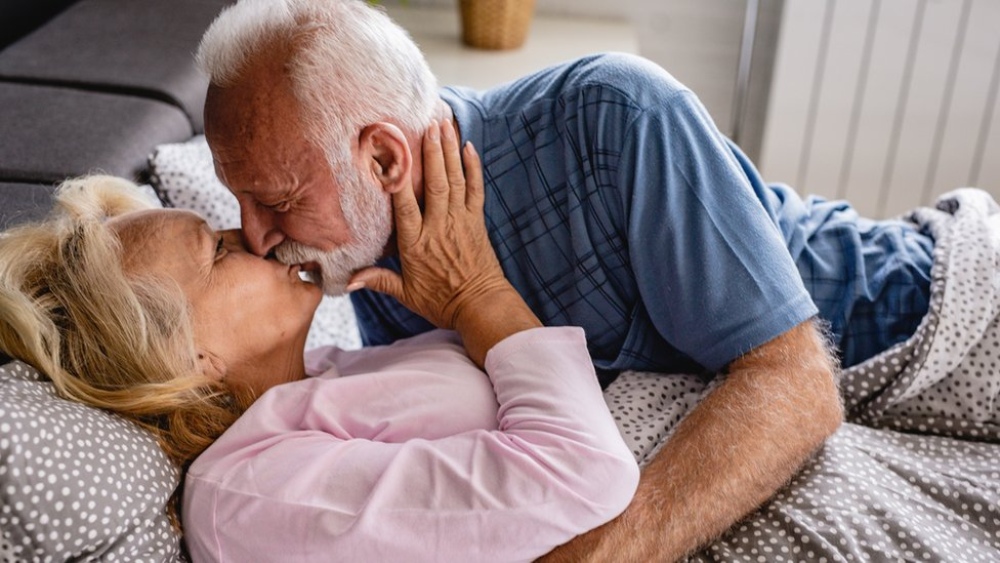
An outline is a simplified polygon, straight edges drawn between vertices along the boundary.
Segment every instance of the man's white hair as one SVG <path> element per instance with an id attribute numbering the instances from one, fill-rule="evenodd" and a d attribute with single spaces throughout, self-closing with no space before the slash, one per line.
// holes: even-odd
<path id="1" fill-rule="evenodd" d="M 241 0 L 218 15 L 203 37 L 195 59 L 215 86 L 226 87 L 237 82 L 250 65 L 274 48 L 288 48 L 290 53 L 286 62 L 294 96 L 299 101 L 307 136 L 325 151 L 333 163 L 348 156 L 348 142 L 355 140 L 362 127 L 380 121 L 389 121 L 409 133 L 421 133 L 429 124 L 438 100 L 436 80 L 419 49 L 408 34 L 379 9 L 371 7 L 363 0 Z"/>

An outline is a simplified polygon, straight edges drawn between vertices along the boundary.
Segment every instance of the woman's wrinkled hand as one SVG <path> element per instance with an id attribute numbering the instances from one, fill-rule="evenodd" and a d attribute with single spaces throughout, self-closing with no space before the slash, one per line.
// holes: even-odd
<path id="1" fill-rule="evenodd" d="M 486 232 L 484 214 L 484 187 L 480 159 L 471 144 L 467 142 L 460 157 L 457 136 L 451 122 L 432 123 L 423 138 L 424 208 L 422 213 L 412 189 L 400 190 L 392 195 L 398 248 L 401 262 L 401 274 L 375 267 L 359 271 L 350 281 L 390 295 L 440 328 L 455 329 L 462 315 L 479 308 L 496 293 L 513 291 L 503 274 Z"/>

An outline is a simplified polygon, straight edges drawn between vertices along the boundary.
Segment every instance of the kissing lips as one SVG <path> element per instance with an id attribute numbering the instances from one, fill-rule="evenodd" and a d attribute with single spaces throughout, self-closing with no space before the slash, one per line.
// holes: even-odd
<path id="1" fill-rule="evenodd" d="M 316 285 L 320 285 L 322 280 L 322 269 L 318 262 L 312 261 L 299 264 L 295 264 L 291 266 L 292 271 L 304 282 Z"/>

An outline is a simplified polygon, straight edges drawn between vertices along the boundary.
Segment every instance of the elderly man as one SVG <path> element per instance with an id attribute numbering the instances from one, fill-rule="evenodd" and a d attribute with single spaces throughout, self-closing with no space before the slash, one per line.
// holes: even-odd
<path id="1" fill-rule="evenodd" d="M 686 418 L 643 475 L 636 497 L 622 516 L 550 553 L 551 560 L 674 560 L 705 543 L 771 496 L 840 423 L 842 414 L 834 378 L 835 364 L 818 327 L 825 324 L 846 365 L 860 362 L 912 334 L 927 308 L 932 240 L 905 223 L 862 221 L 847 204 L 802 199 L 788 187 L 765 184 L 746 157 L 718 132 L 694 95 L 661 69 L 641 59 L 623 55 L 594 56 L 554 67 L 486 92 L 438 87 L 420 52 L 407 35 L 380 12 L 357 0 L 243 0 L 222 14 L 205 35 L 197 57 L 211 79 L 206 106 L 206 133 L 219 177 L 239 199 L 246 243 L 257 254 L 275 253 L 284 262 L 320 264 L 325 291 L 351 293 L 366 344 L 381 344 L 431 328 L 383 293 L 394 278 L 372 263 L 394 269 L 391 194 L 410 189 L 422 197 L 421 137 L 431 120 L 450 120 L 456 134 L 481 152 L 486 182 L 486 223 L 505 274 L 545 324 L 584 326 L 594 364 L 608 375 L 622 369 L 725 373 L 724 382 Z"/>

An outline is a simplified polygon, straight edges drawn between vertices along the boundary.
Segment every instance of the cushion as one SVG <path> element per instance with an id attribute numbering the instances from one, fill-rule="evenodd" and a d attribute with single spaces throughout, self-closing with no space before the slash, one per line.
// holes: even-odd
<path id="1" fill-rule="evenodd" d="M 191 136 L 192 128 L 183 112 L 173 106 L 159 101 L 119 95 L 35 85 L 0 83 L 0 106 L 3 110 L 0 130 L 0 182 L 59 183 L 67 178 L 98 171 L 135 179 L 141 177 L 149 154 L 159 143 L 184 140 Z"/>
<path id="2" fill-rule="evenodd" d="M 0 77 L 26 82 L 77 86 L 90 90 L 125 93 L 165 102 L 181 110 L 193 131 L 200 132 L 202 128 L 202 113 L 208 81 L 195 67 L 193 57 L 203 33 L 229 0 L 174 0 L 157 2 L 128 0 L 81 0 L 36 30 L 0 53 Z"/>
<path id="3" fill-rule="evenodd" d="M 0 367 L 0 561 L 64 560 L 181 560 L 181 537 L 172 527 L 164 509 L 179 480 L 179 475 L 149 433 L 113 414 L 57 397 L 53 384 L 23 362 L 12 362 Z"/>
<path id="4" fill-rule="evenodd" d="M 150 183 L 159 197 L 166 205 L 198 212 L 207 219 L 215 230 L 237 228 L 240 224 L 240 215 L 238 201 L 216 177 L 210 150 L 204 136 L 199 135 L 183 143 L 170 143 L 159 146 L 149 158 Z M 356 349 L 362 345 L 353 306 L 347 296 L 330 297 L 325 295 L 316 313 L 306 344 L 307 349 L 328 345 L 332 345 L 347 349 Z"/>
<path id="5" fill-rule="evenodd" d="M 11 183 L 0 182 L 0 231 L 24 222 L 43 219 L 52 205 L 52 197 L 56 186 L 49 184 Z"/>
<path id="6" fill-rule="evenodd" d="M 0 49 L 30 32 L 36 27 L 43 23 L 75 0 L 4 0 L 0 5 Z"/>

